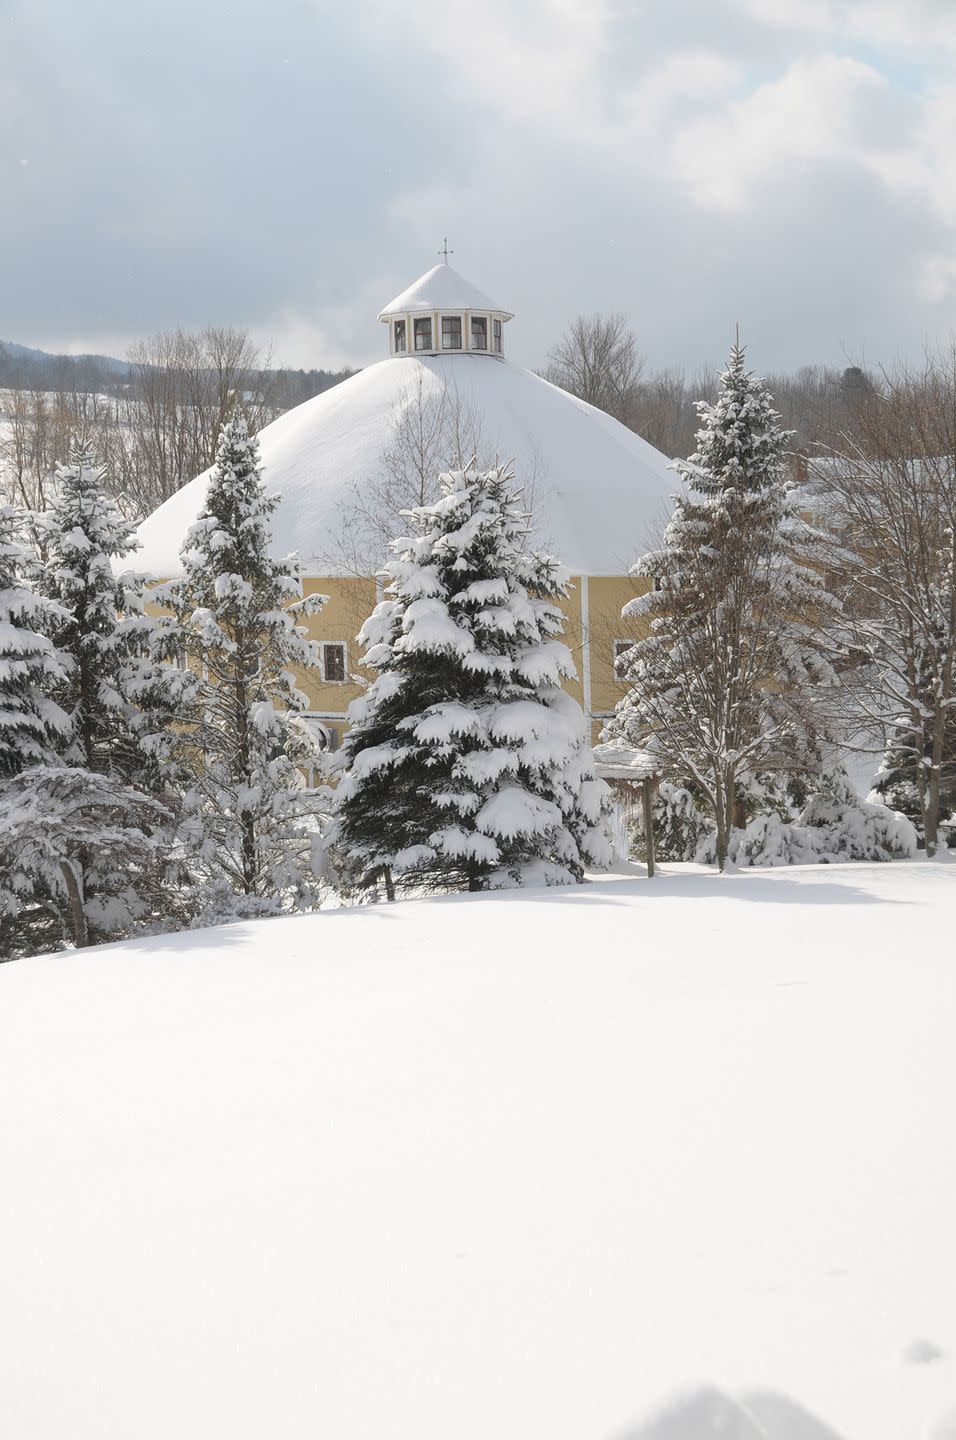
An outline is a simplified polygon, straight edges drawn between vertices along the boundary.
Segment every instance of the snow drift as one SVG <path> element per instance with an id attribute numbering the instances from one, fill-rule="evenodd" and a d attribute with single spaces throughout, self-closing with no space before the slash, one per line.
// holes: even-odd
<path id="1" fill-rule="evenodd" d="M 750 1440 L 889 1440 L 954 1434 L 956 1313 L 953 1259 L 956 984 L 952 948 L 954 867 L 917 861 L 715 874 L 688 866 L 657 881 L 622 876 L 572 890 L 442 899 L 251 923 L 0 966 L 0 1275 L 0 1431 L 27 1440 L 166 1440 L 170 1436 L 455 1440 L 616 1440 L 637 1434 L 712 1440 L 714 1430 L 646 1428 L 702 1387 Z M 933 1363 L 899 1363 L 916 1339 L 942 1352 Z"/>

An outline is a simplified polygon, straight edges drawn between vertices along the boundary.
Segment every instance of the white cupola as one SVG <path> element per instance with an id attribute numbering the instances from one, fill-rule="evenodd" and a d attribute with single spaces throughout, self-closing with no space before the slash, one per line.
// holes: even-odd
<path id="1" fill-rule="evenodd" d="M 503 326 L 513 315 L 497 305 L 445 262 L 433 267 L 387 305 L 377 318 L 389 328 L 389 351 L 392 356 L 417 355 L 479 354 L 501 357 L 503 353 Z"/>

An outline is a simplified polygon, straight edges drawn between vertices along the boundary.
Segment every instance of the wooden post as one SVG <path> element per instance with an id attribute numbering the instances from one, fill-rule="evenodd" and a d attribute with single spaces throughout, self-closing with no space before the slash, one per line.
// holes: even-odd
<path id="1" fill-rule="evenodd" d="M 655 871 L 653 818 L 652 795 L 652 779 L 648 777 L 642 781 L 643 811 L 648 878 L 653 878 Z"/>

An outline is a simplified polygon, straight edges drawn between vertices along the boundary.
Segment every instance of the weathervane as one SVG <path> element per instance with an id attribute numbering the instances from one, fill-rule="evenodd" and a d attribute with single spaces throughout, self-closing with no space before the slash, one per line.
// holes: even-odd
<path id="1" fill-rule="evenodd" d="M 443 247 L 437 253 L 444 257 L 444 262 L 447 266 L 448 260 L 448 255 L 456 253 L 453 250 L 449 251 L 447 243 L 447 235 L 443 239 Z"/>

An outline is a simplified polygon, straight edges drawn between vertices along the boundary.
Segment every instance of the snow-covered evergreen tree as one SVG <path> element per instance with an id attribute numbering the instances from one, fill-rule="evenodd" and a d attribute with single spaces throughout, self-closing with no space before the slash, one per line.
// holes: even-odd
<path id="1" fill-rule="evenodd" d="M 738 866 L 771 867 L 793 864 L 886 861 L 914 856 L 917 848 L 917 832 L 907 817 L 884 806 L 859 799 L 844 770 L 838 767 L 826 770 L 817 780 L 818 787 L 798 814 L 792 817 L 771 808 L 754 816 L 744 828 L 732 828 L 728 844 L 728 855 Z M 716 861 L 716 833 L 713 829 L 701 838 L 695 858 L 704 864 Z"/>
<path id="2" fill-rule="evenodd" d="M 150 658 L 156 624 L 144 614 L 141 584 L 132 576 L 115 577 L 112 566 L 131 550 L 132 529 L 103 490 L 103 472 L 85 454 L 57 471 L 55 496 L 48 510 L 35 518 L 44 553 L 43 566 L 22 562 L 42 596 L 26 590 L 28 613 L 41 614 L 49 637 L 40 645 L 46 698 L 38 704 L 57 721 L 47 744 L 30 746 L 30 762 L 0 783 L 0 929 L 7 954 L 122 937 L 147 925 L 172 928 L 185 917 L 180 887 L 184 877 L 176 841 L 177 796 L 163 756 L 172 739 L 163 668 Z"/>
<path id="3" fill-rule="evenodd" d="M 660 862 L 674 861 L 681 862 L 694 861 L 702 837 L 709 828 L 709 821 L 698 812 L 692 793 L 686 788 L 662 779 L 655 789 L 652 808 L 655 858 Z M 640 811 L 634 816 L 633 835 L 637 857 L 643 861 L 648 857 L 643 815 Z"/>
<path id="4" fill-rule="evenodd" d="M 49 696 L 54 686 L 64 683 L 68 669 L 68 660 L 56 647 L 50 635 L 68 618 L 63 610 L 38 593 L 32 582 L 30 556 L 23 542 L 24 512 L 12 506 L 0 506 L 0 782 L 35 764 L 51 762 L 70 725 L 66 714 Z"/>
<path id="5" fill-rule="evenodd" d="M 298 567 L 293 559 L 277 560 L 270 555 L 271 516 L 278 500 L 266 496 L 261 478 L 257 443 L 240 414 L 224 425 L 203 508 L 182 549 L 184 577 L 164 587 L 159 596 L 172 605 L 177 623 L 166 639 L 167 650 L 187 661 L 180 752 L 193 774 L 192 812 L 201 838 L 200 857 L 217 892 L 211 899 L 215 914 L 226 913 L 229 895 L 242 897 L 246 912 L 311 902 L 317 891 L 319 816 L 324 804 L 317 792 L 307 790 L 300 768 L 317 762 L 316 747 L 298 718 L 308 701 L 296 684 L 292 667 L 307 672 L 318 664 L 317 644 L 309 640 L 301 620 L 319 609 L 326 597 L 313 595 L 303 599 Z"/>
<path id="6" fill-rule="evenodd" d="M 167 841 L 173 816 L 158 800 L 115 778 L 80 767 L 51 763 L 25 769 L 0 785 L 0 960 L 71 945 L 80 947 L 145 931 L 177 929 L 189 919 L 189 892 L 181 884 L 180 866 Z"/>
<path id="7" fill-rule="evenodd" d="M 70 734 L 62 756 L 65 763 L 156 791 L 168 788 L 162 764 L 171 740 L 172 699 L 169 690 L 169 668 L 152 658 L 159 622 L 145 613 L 143 579 L 131 572 L 119 573 L 119 565 L 135 550 L 134 525 L 126 519 L 104 488 L 104 471 L 84 452 L 57 469 L 55 493 L 49 509 L 37 518 L 46 556 L 40 579 L 45 593 L 61 607 L 62 619 L 55 631 L 56 642 L 72 663 L 54 693 L 70 718 Z"/>
<path id="8" fill-rule="evenodd" d="M 595 777 L 583 711 L 561 686 L 574 672 L 570 652 L 560 639 L 564 619 L 554 600 L 567 592 L 568 579 L 555 560 L 527 549 L 528 522 L 507 472 L 470 469 L 443 474 L 439 501 L 408 512 L 415 533 L 392 543 L 394 557 L 385 568 L 386 596 L 359 633 L 367 665 L 378 673 L 365 696 L 353 704 L 343 753 L 347 769 L 338 789 L 337 843 L 346 874 L 360 890 L 384 881 L 386 886 L 482 889 L 531 883 L 580 881 L 585 867 L 610 863 L 607 787 Z"/>
<path id="9" fill-rule="evenodd" d="M 744 348 L 737 343 L 721 378 L 715 403 L 698 403 L 702 423 L 693 457 L 675 466 L 685 483 L 659 549 L 642 557 L 632 572 L 650 582 L 650 590 L 624 607 L 626 616 L 647 618 L 650 630 L 627 653 L 629 692 L 619 704 L 608 731 L 659 751 L 678 781 L 691 781 L 707 797 L 716 823 L 718 860 L 722 866 L 735 817 L 737 785 L 745 772 L 806 769 L 816 762 L 819 687 L 833 677 L 816 635 L 819 619 L 832 605 L 818 569 L 813 567 L 819 539 L 799 514 L 784 462 L 787 438 L 763 381 L 745 368 Z"/>

